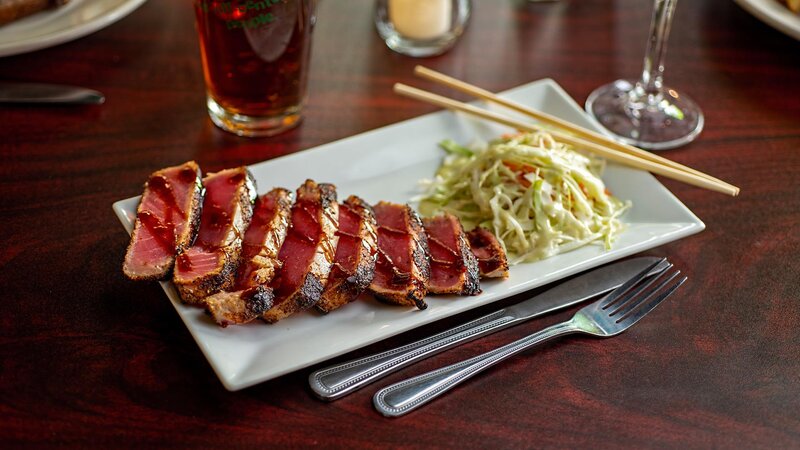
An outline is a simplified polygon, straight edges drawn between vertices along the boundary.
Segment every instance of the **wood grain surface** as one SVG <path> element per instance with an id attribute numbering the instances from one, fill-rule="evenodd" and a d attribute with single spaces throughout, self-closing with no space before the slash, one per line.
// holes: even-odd
<path id="1" fill-rule="evenodd" d="M 706 129 L 696 143 L 662 154 L 741 186 L 741 197 L 731 198 L 667 180 L 661 181 L 708 225 L 703 233 L 646 253 L 670 258 L 690 279 L 676 295 L 628 333 L 610 340 L 564 339 L 527 352 L 478 377 L 417 412 L 396 420 L 382 418 L 371 407 L 372 386 L 331 404 L 318 401 L 309 393 L 306 369 L 236 393 L 226 392 L 157 284 L 127 282 L 120 269 L 128 238 L 110 209 L 112 202 L 138 194 L 149 172 L 193 158 L 207 171 L 273 158 L 433 111 L 432 107 L 391 94 L 391 84 L 398 81 L 439 90 L 411 75 L 417 60 L 389 52 L 374 30 L 370 0 L 320 0 L 314 40 L 309 100 L 303 125 L 272 139 L 248 140 L 218 131 L 206 116 L 199 58 L 190 1 L 151 0 L 127 18 L 86 38 L 42 51 L 0 59 L 0 79 L 84 85 L 106 93 L 107 103 L 99 107 L 0 107 L 0 346 L 0 445 L 6 448 L 57 447 L 98 448 L 142 447 L 503 448 L 800 448 L 800 90 L 800 43 L 764 25 L 728 0 L 687 0 L 679 2 L 667 60 L 667 82 L 692 95 L 706 113 Z M 502 90 L 543 77 L 555 78 L 580 104 L 595 87 L 620 77 L 634 77 L 639 73 L 650 13 L 649 0 L 570 0 L 538 4 L 508 0 L 477 0 L 466 34 L 450 53 L 422 61 L 428 66 L 492 90 Z M 386 384 L 491 349 L 567 317 L 567 310 L 471 343 L 390 376 Z M 489 311 L 493 306 L 424 327 L 335 359 L 341 361 L 414 340 Z"/>

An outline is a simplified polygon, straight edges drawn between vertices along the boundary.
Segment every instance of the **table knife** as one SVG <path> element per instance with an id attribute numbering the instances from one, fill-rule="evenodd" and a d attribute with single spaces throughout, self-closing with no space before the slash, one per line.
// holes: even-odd
<path id="1" fill-rule="evenodd" d="M 0 103 L 11 104 L 102 104 L 105 100 L 104 95 L 97 91 L 80 87 L 52 84 L 5 82 L 0 82 Z"/>
<path id="2" fill-rule="evenodd" d="M 448 349 L 541 315 L 570 306 L 608 292 L 620 285 L 659 260 L 655 257 L 638 257 L 614 263 L 586 272 L 536 296 L 422 340 L 380 353 L 317 370 L 309 375 L 309 384 L 315 395 L 324 400 L 330 401 L 339 398 L 402 368 Z M 659 273 L 669 266 L 663 260 L 649 275 Z"/>

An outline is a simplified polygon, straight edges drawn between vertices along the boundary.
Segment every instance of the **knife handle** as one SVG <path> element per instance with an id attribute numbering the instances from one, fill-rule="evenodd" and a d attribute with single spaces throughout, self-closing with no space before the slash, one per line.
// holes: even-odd
<path id="1" fill-rule="evenodd" d="M 309 377 L 309 383 L 312 390 L 319 398 L 330 401 L 341 397 L 404 367 L 448 349 L 509 326 L 517 320 L 504 309 L 495 312 L 422 340 L 380 353 L 314 371 Z"/>

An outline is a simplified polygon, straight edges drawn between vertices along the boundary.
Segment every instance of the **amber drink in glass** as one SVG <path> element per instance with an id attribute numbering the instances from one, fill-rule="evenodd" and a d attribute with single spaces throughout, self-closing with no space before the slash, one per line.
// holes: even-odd
<path id="1" fill-rule="evenodd" d="M 222 129 L 243 136 L 270 136 L 294 127 L 299 123 L 305 98 L 309 66 L 314 0 L 193 0 L 207 94 L 207 108 L 212 121 Z"/>

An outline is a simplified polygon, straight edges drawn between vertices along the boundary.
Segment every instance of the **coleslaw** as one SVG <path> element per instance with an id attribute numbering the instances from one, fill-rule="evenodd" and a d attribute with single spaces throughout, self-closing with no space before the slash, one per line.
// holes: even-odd
<path id="1" fill-rule="evenodd" d="M 569 146 L 558 142 L 546 131 L 507 136 L 485 145 L 466 148 L 448 139 L 439 145 L 448 153 L 433 180 L 428 180 L 426 190 L 420 200 L 420 211 L 424 216 L 446 211 L 457 216 L 467 231 L 480 225 L 493 232 L 505 249 L 511 264 L 539 260 L 592 243 L 603 244 L 607 250 L 624 226 L 619 217 L 632 206 L 612 196 L 606 188 L 600 176 L 604 168 L 604 160 L 579 154 Z"/>

